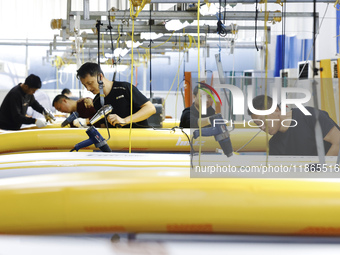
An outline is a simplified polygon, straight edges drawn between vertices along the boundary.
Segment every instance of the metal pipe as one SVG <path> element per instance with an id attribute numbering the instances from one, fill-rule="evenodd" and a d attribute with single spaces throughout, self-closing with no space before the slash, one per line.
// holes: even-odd
<path id="1" fill-rule="evenodd" d="M 84 13 L 83 18 L 85 20 L 89 20 L 90 18 L 89 2 L 89 0 L 83 0 L 83 15 Z"/>
<path id="2" fill-rule="evenodd" d="M 192 11 L 152 11 L 151 14 L 154 20 L 180 19 L 181 20 L 197 20 L 197 13 Z M 225 11 L 221 13 L 224 15 L 226 20 L 254 20 L 256 13 L 253 11 Z M 314 18 L 313 12 L 287 12 L 284 17 Z M 268 11 L 268 19 L 270 20 L 276 18 L 282 18 L 283 14 L 280 12 Z M 126 18 L 126 11 L 115 11 L 110 14 L 118 19 Z M 149 11 L 141 11 L 138 16 L 138 20 L 148 20 L 150 15 Z M 90 16 L 107 16 L 107 12 L 99 11 L 90 12 Z M 200 20 L 216 20 L 216 17 L 210 15 L 204 16 L 200 15 Z M 265 20 L 265 14 L 266 13 L 262 12 L 258 14 L 258 20 Z M 83 12 L 79 11 L 73 11 L 69 14 L 76 15 L 83 15 Z"/>

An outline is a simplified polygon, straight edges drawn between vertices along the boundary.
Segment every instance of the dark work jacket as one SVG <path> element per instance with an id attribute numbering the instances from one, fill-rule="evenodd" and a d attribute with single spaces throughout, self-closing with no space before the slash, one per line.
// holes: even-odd
<path id="1" fill-rule="evenodd" d="M 1 105 L 0 110 L 0 129 L 13 130 L 19 130 L 22 124 L 34 124 L 36 120 L 35 118 L 26 117 L 27 109 L 29 105 L 36 111 L 43 114 L 44 109 L 35 99 L 34 95 L 29 95 L 25 93 L 20 86 L 20 83 L 10 90 L 4 99 Z"/>

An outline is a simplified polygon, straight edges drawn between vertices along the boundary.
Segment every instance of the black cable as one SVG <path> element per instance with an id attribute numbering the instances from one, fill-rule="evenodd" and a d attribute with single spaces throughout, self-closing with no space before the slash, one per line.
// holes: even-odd
<path id="1" fill-rule="evenodd" d="M 227 5 L 226 0 L 224 2 L 224 15 L 222 16 L 224 16 L 223 20 L 223 24 L 225 24 L 226 16 L 226 3 Z"/>
<path id="2" fill-rule="evenodd" d="M 256 8 L 255 13 L 255 46 L 257 51 L 259 51 L 257 44 L 257 29 L 258 13 L 258 0 L 256 0 L 256 3 L 255 10 Z"/>
<path id="3" fill-rule="evenodd" d="M 152 59 L 151 61 L 152 57 L 152 50 L 151 43 L 152 45 L 151 32 L 151 24 L 152 26 L 151 21 L 152 23 L 151 18 L 151 3 L 150 5 L 150 12 L 149 25 L 150 37 L 149 48 L 150 62 L 150 66 L 149 70 L 150 74 L 149 73 L 150 77 L 150 100 L 152 100 Z"/>
<path id="4" fill-rule="evenodd" d="M 221 2 L 222 4 L 221 0 L 219 0 L 219 17 L 218 19 L 220 22 L 221 18 Z"/>
<path id="5" fill-rule="evenodd" d="M 286 44 L 286 32 L 285 34 L 286 28 L 286 3 L 284 2 L 282 6 L 282 48 L 283 46 L 282 55 L 282 69 L 285 69 L 285 60 Z"/>
<path id="6" fill-rule="evenodd" d="M 108 139 L 106 139 L 107 142 L 110 138 L 110 133 L 108 125 L 107 116 L 108 115 L 104 115 L 105 125 L 107 129 L 108 135 Z"/>
<path id="7" fill-rule="evenodd" d="M 117 64 L 116 63 L 114 55 L 114 48 L 113 44 L 112 31 L 111 21 L 110 10 L 108 11 L 109 17 L 108 15 L 109 20 L 109 24 L 107 28 L 109 29 L 110 33 L 111 44 L 112 56 L 112 64 L 113 66 Z M 112 80 L 114 83 L 116 75 L 117 71 L 117 69 L 114 73 Z"/>
<path id="8" fill-rule="evenodd" d="M 219 12 L 217 26 L 217 33 L 221 36 L 225 37 L 227 34 L 227 32 L 224 26 L 221 21 L 222 17 L 221 16 L 221 10 L 222 0 L 219 0 Z"/>
<path id="9" fill-rule="evenodd" d="M 97 31 L 97 35 L 98 51 L 98 64 L 100 68 L 100 26 L 103 25 L 100 20 L 97 20 L 96 27 Z"/>
<path id="10" fill-rule="evenodd" d="M 98 44 L 98 64 L 100 70 L 100 26 L 103 25 L 100 20 L 97 20 L 96 26 L 97 30 L 98 40 L 97 38 Z M 100 95 L 100 101 L 102 107 L 104 105 L 103 90 L 103 82 L 99 79 L 100 74 L 98 75 L 97 73 L 97 81 L 99 85 Z"/>
<path id="11" fill-rule="evenodd" d="M 193 138 L 190 140 L 189 136 L 184 132 L 182 127 L 175 126 L 177 127 L 174 128 L 180 128 L 183 134 L 187 137 L 189 144 L 191 148 L 191 150 L 194 154 L 195 152 L 195 151 L 192 144 Z"/>

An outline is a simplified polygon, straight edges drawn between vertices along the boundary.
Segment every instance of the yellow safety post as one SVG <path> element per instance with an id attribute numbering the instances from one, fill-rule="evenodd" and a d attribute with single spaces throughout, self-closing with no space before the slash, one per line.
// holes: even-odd
<path id="1" fill-rule="evenodd" d="M 336 110 L 335 105 L 334 95 L 332 75 L 331 68 L 331 60 L 329 59 L 325 59 L 320 61 L 320 67 L 322 71 L 320 72 L 321 82 L 321 109 L 327 111 L 330 117 L 336 122 L 337 122 Z"/>

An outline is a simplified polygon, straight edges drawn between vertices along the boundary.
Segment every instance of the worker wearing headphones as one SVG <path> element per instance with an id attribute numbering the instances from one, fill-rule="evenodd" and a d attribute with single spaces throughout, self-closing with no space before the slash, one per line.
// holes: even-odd
<path id="1" fill-rule="evenodd" d="M 86 62 L 77 71 L 77 76 L 85 87 L 89 91 L 96 95 L 92 102 L 97 111 L 101 108 L 99 81 L 103 82 L 103 90 L 104 104 L 109 104 L 113 106 L 112 114 L 108 115 L 107 119 L 111 127 L 113 127 L 117 124 L 124 127 L 129 127 L 129 125 L 132 121 L 132 127 L 148 127 L 147 119 L 156 112 L 155 106 L 134 86 L 132 86 L 132 116 L 131 113 L 131 84 L 127 82 L 113 81 L 108 80 L 104 75 L 99 65 L 95 63 Z"/>

